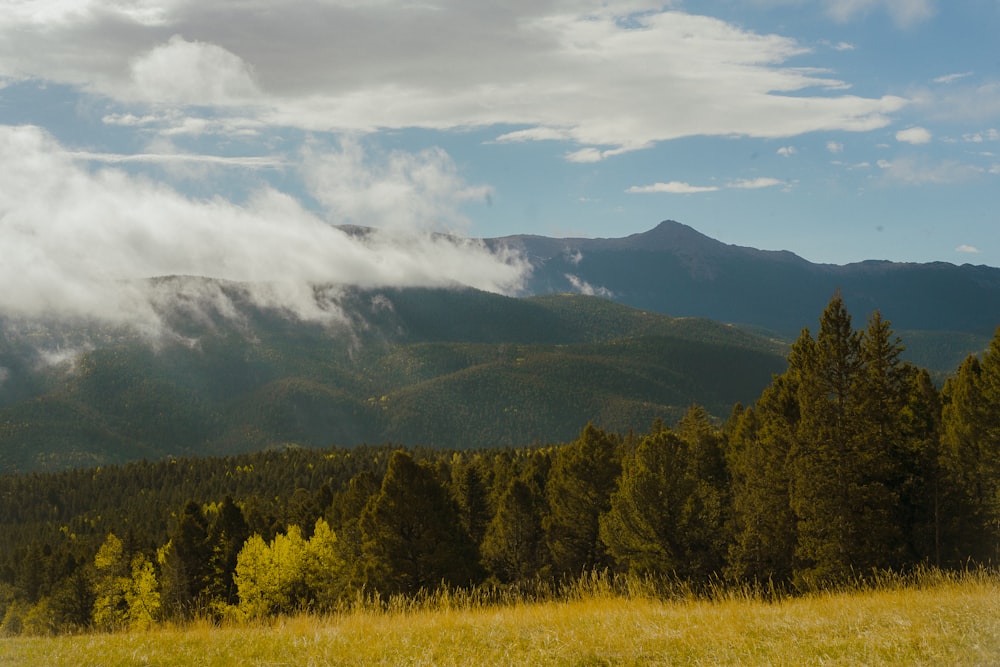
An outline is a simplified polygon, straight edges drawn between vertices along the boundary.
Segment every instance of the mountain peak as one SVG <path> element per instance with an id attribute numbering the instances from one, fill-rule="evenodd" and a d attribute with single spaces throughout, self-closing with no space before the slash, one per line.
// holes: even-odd
<path id="1" fill-rule="evenodd" d="M 689 226 L 672 220 L 665 220 L 652 229 L 648 231 L 631 235 L 621 240 L 625 246 L 655 250 L 669 249 L 678 250 L 704 249 L 714 247 L 722 247 L 724 244 L 701 233 Z"/>

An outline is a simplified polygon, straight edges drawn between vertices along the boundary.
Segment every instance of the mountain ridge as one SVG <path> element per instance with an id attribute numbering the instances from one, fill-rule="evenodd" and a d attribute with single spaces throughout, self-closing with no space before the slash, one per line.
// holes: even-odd
<path id="1" fill-rule="evenodd" d="M 617 239 L 555 239 L 530 235 L 518 235 L 486 240 L 489 245 L 506 245 L 524 252 L 533 267 L 525 285 L 524 294 L 590 291 L 631 306 L 675 316 L 700 317 L 774 331 L 786 339 L 794 338 L 802 328 L 815 326 L 816 315 L 835 292 L 840 291 L 849 309 L 862 318 L 878 309 L 899 330 L 931 331 L 973 334 L 988 338 L 1000 323 L 1000 269 L 990 266 L 941 262 L 919 263 L 868 260 L 842 265 L 813 263 L 790 252 L 759 249 L 722 243 L 679 222 L 667 220 L 648 231 Z"/>

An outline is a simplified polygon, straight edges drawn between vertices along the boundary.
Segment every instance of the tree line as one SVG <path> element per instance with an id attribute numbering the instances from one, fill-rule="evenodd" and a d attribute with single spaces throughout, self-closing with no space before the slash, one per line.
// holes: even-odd
<path id="1" fill-rule="evenodd" d="M 823 312 L 816 335 L 805 329 L 791 348 L 787 367 L 751 406 L 737 406 L 722 425 L 696 405 L 673 427 L 657 421 L 644 433 L 613 434 L 589 423 L 572 443 L 518 449 L 447 451 L 385 447 L 344 450 L 287 450 L 227 459 L 136 464 L 108 469 L 0 479 L 7 535 L 0 564 L 0 631 L 33 633 L 146 627 L 159 621 L 209 615 L 219 618 L 256 618 L 301 610 L 332 611 L 358 597 L 416 596 L 442 586 L 469 588 L 488 586 L 518 590 L 560 585 L 597 570 L 693 583 L 765 584 L 796 592 L 845 584 L 873 571 L 996 563 L 1000 546 L 1000 330 L 985 353 L 968 358 L 939 391 L 926 371 L 900 360 L 903 344 L 877 312 L 858 330 L 838 294 Z"/>

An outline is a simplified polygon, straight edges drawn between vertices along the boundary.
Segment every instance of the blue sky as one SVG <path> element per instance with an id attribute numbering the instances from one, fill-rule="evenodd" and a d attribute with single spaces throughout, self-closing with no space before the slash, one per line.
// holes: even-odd
<path id="1" fill-rule="evenodd" d="M 109 301 L 99 287 L 153 274 L 194 273 L 242 280 L 430 284 L 461 282 L 499 291 L 515 291 L 522 266 L 517 257 L 489 257 L 475 242 L 446 244 L 427 232 L 446 231 L 473 239 L 527 233 L 555 236 L 614 237 L 645 231 L 665 219 L 678 220 L 727 243 L 795 252 L 815 262 L 845 263 L 867 259 L 1000 265 L 1000 0 L 719 0 L 708 2 L 309 0 L 58 0 L 0 2 L 0 247 L 4 248 L 2 308 L 32 315 L 71 307 L 86 313 Z M 388 232 L 362 245 L 330 228 L 341 223 L 368 225 Z"/>

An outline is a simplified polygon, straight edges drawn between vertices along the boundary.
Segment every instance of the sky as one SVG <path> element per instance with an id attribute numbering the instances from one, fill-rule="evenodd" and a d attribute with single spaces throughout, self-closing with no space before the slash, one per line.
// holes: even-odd
<path id="1" fill-rule="evenodd" d="M 490 0 L 0 0 L 0 311 L 31 317 L 65 313 L 113 318 L 148 306 L 149 297 L 121 287 L 140 277 L 181 274 L 286 285 L 259 297 L 267 303 L 309 302 L 311 285 L 327 283 L 461 285 L 516 294 L 527 266 L 516 254 L 492 255 L 477 239 L 527 233 L 561 237 L 619 237 L 644 231 L 669 218 L 726 243 L 794 252 L 811 261 L 842 264 L 870 259 L 1000 265 L 1000 0 L 716 0 L 710 1 Z M 378 233 L 362 241 L 339 230 L 344 223 L 374 227 Z"/>

